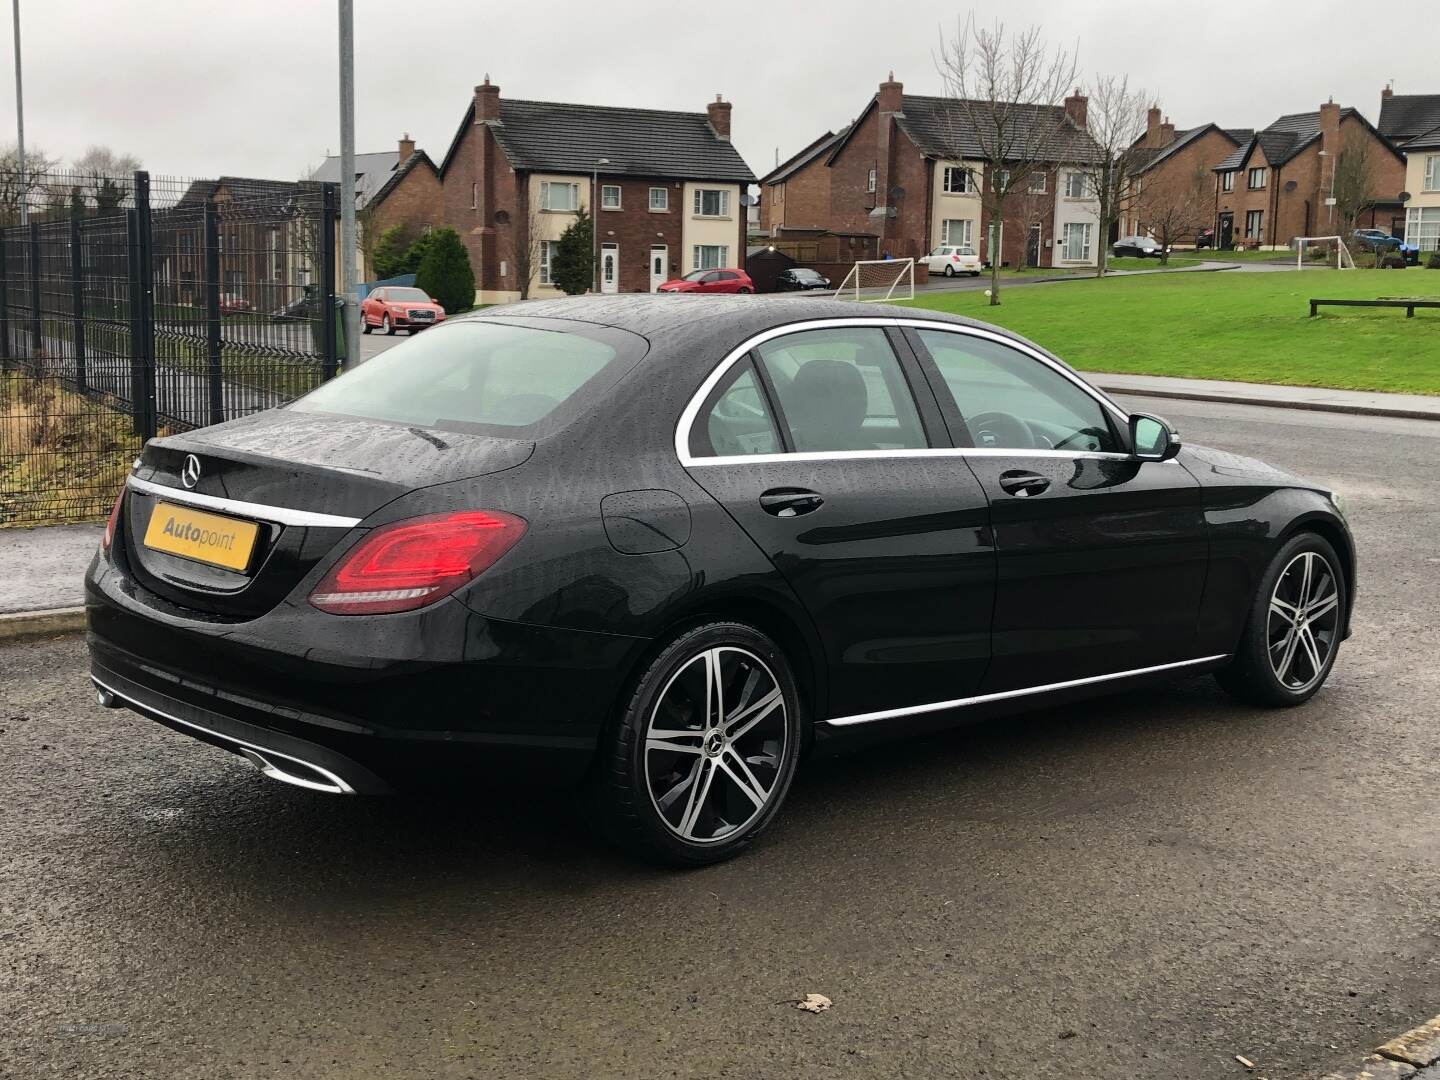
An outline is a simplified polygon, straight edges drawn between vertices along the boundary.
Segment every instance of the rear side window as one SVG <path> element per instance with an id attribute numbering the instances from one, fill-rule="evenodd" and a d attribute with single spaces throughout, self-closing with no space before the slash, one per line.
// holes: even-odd
<path id="1" fill-rule="evenodd" d="M 795 452 L 818 452 L 925 448 L 927 443 L 911 393 L 884 331 L 877 327 L 839 327 L 795 333 L 767 341 L 755 350 L 775 391 Z"/>
<path id="2" fill-rule="evenodd" d="M 546 328 L 535 322 L 518 323 L 465 320 L 434 328 L 378 355 L 289 405 L 298 412 L 336 414 L 424 427 L 510 436 L 534 436 L 536 426 L 557 427 L 591 404 L 644 354 L 645 340 L 627 332 L 598 327 L 584 330 Z"/>
<path id="3" fill-rule="evenodd" d="M 690 450 L 694 457 L 733 456 L 782 453 L 783 449 L 775 421 L 752 364 L 747 360 L 737 365 L 710 397 L 691 431 Z"/>

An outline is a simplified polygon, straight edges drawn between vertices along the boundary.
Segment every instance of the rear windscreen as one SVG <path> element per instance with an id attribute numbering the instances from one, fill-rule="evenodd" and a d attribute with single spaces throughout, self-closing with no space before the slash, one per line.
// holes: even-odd
<path id="1" fill-rule="evenodd" d="M 377 355 L 291 404 L 293 411 L 351 416 L 415 426 L 509 435 L 536 434 L 522 429 L 558 427 L 595 400 L 644 354 L 645 340 L 624 331 L 578 323 L 556 324 L 554 329 L 532 320 L 522 323 L 463 320 L 432 328 Z"/>

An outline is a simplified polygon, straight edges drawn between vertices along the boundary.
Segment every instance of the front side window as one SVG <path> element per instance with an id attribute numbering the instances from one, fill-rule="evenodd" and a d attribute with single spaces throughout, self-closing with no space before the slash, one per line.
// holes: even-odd
<path id="1" fill-rule="evenodd" d="M 651 187 L 649 190 L 649 209 L 653 211 L 664 211 L 668 210 L 668 189 L 661 187 Z"/>
<path id="2" fill-rule="evenodd" d="M 1423 191 L 1440 191 L 1440 154 L 1431 154 L 1426 157 L 1423 182 Z"/>
<path id="3" fill-rule="evenodd" d="M 1028 193 L 1033 194 L 1046 194 L 1047 186 L 1046 174 L 1042 171 L 1038 171 L 1032 174 L 1028 182 Z"/>
<path id="4" fill-rule="evenodd" d="M 608 210 L 621 210 L 621 188 L 617 185 L 603 185 L 601 189 L 601 208 Z"/>
<path id="5" fill-rule="evenodd" d="M 1266 185 L 1266 179 L 1267 169 L 1263 167 L 1255 167 L 1248 170 L 1248 187 L 1251 189 L 1263 189 Z"/>
<path id="6" fill-rule="evenodd" d="M 692 255 L 692 264 L 700 271 L 723 266 L 728 263 L 728 245 L 694 245 Z"/>
<path id="7" fill-rule="evenodd" d="M 1007 169 L 996 169 L 992 175 L 992 189 L 1003 192 L 1007 192 L 1010 187 L 1010 171 Z"/>
<path id="8" fill-rule="evenodd" d="M 1245 235 L 1247 239 L 1258 240 L 1262 239 L 1263 231 L 1263 210 L 1250 210 L 1246 212 L 1245 225 Z"/>
<path id="9" fill-rule="evenodd" d="M 1234 188 L 1235 175 L 1233 171 L 1227 171 L 1221 174 L 1221 183 L 1222 191 L 1227 192 L 1232 192 Z"/>
<path id="10" fill-rule="evenodd" d="M 973 175 L 969 169 L 959 166 L 948 166 L 944 168 L 943 185 L 944 192 L 951 194 L 964 194 L 974 192 Z"/>
<path id="11" fill-rule="evenodd" d="M 1068 261 L 1084 261 L 1090 259 L 1091 249 L 1091 234 L 1092 226 L 1088 223 L 1069 223 L 1064 226 L 1064 235 L 1063 258 Z"/>
<path id="12" fill-rule="evenodd" d="M 875 193 L 877 184 L 877 170 L 873 167 L 868 170 L 867 177 L 867 185 L 866 189 L 867 193 Z"/>
<path id="13" fill-rule="evenodd" d="M 729 191 L 724 189 L 696 189 L 694 193 L 694 215 L 704 217 L 726 217 L 729 213 Z"/>
<path id="14" fill-rule="evenodd" d="M 1085 174 L 1073 171 L 1065 173 L 1065 197 L 1070 198 L 1083 198 L 1085 194 Z"/>
<path id="15" fill-rule="evenodd" d="M 942 223 L 942 244 L 968 247 L 972 245 L 973 223 L 970 219 L 944 219 Z"/>
<path id="16" fill-rule="evenodd" d="M 883 330 L 875 327 L 837 327 L 789 334 L 763 343 L 756 351 L 776 395 L 795 452 L 863 451 L 924 448 L 927 443 L 910 390 Z"/>
<path id="17" fill-rule="evenodd" d="M 579 185 L 575 183 L 542 181 L 540 185 L 540 204 L 543 211 L 573 212 L 579 209 Z"/>
<path id="18" fill-rule="evenodd" d="M 1045 449 L 1084 452 L 1120 452 L 1119 442 L 1100 402 L 1071 380 L 1044 363 L 1001 343 L 955 332 L 921 329 L 917 333 L 933 362 L 974 446 L 982 450 Z"/>
<path id="19" fill-rule="evenodd" d="M 1440 251 L 1440 207 L 1412 207 L 1407 210 L 1405 237 L 1406 243 L 1424 251 Z"/>
<path id="20" fill-rule="evenodd" d="M 775 422 L 753 366 L 748 359 L 737 365 L 712 395 L 690 435 L 690 452 L 696 457 L 731 456 L 781 453 L 783 449 Z"/>
<path id="21" fill-rule="evenodd" d="M 552 261 L 559 241 L 540 241 L 539 283 L 543 285 L 553 284 L 552 274 Z"/>

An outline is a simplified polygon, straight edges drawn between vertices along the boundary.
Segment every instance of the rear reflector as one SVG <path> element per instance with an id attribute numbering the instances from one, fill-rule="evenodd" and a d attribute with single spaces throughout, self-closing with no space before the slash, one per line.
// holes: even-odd
<path id="1" fill-rule="evenodd" d="M 308 599 L 319 610 L 338 615 L 386 614 L 419 609 L 448 595 L 490 567 L 521 538 L 527 525 L 521 518 L 499 511 L 473 510 L 418 517 L 383 526 L 365 537 L 327 573 Z"/>
<path id="2" fill-rule="evenodd" d="M 101 543 L 102 551 L 108 552 L 112 545 L 116 528 L 124 498 L 126 487 L 122 484 L 110 511 L 102 536 Z"/>

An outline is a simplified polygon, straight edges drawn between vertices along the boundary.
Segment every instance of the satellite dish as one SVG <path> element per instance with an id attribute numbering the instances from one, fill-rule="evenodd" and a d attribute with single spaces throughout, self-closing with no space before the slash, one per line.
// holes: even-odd
<path id="1" fill-rule="evenodd" d="M 1294 180 L 1290 180 L 1285 183 L 1284 188 L 1285 192 L 1291 192 L 1297 189 L 1298 183 Z"/>
<path id="2" fill-rule="evenodd" d="M 756 197 L 747 192 L 740 195 L 739 201 L 742 206 L 748 207 L 756 204 L 757 200 Z"/>
<path id="3" fill-rule="evenodd" d="M 1398 195 L 1398 200 L 1403 203 L 1408 202 L 1412 197 L 1410 192 L 1406 191 L 1401 191 Z"/>
<path id="4" fill-rule="evenodd" d="M 889 190 L 889 195 L 892 201 L 898 201 L 903 199 L 906 193 L 904 188 L 898 185 L 893 187 Z"/>

